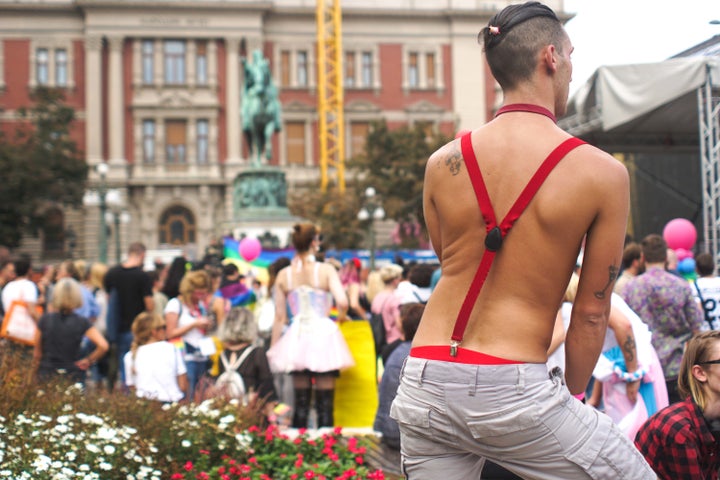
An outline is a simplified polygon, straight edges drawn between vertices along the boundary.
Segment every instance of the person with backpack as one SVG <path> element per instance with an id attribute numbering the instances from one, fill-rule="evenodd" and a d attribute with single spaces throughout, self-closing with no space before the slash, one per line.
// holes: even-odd
<path id="1" fill-rule="evenodd" d="M 220 373 L 214 381 L 210 392 L 210 396 L 224 396 L 230 398 L 241 398 L 244 404 L 256 396 L 265 404 L 263 410 L 269 418 L 278 402 L 278 398 L 274 385 L 273 377 L 264 348 L 256 345 L 258 337 L 258 327 L 253 313 L 245 307 L 235 307 L 230 310 L 225 320 L 219 327 L 218 335 L 223 345 L 223 349 L 220 355 Z"/>
<path id="2" fill-rule="evenodd" d="M 401 339 L 401 335 L 399 320 L 400 314 L 399 310 L 400 304 L 400 299 L 396 293 L 397 286 L 402 279 L 403 268 L 396 264 L 390 264 L 382 267 L 379 272 L 380 277 L 384 284 L 384 289 L 377 294 L 374 298 L 371 307 L 371 316 L 370 321 L 374 337 L 376 353 L 379 357 L 383 352 L 384 347 Z"/>

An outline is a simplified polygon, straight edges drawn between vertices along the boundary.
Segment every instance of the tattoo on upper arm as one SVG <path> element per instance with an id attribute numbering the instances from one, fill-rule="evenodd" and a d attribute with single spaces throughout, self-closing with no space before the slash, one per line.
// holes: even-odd
<path id="1" fill-rule="evenodd" d="M 626 352 L 627 360 L 631 361 L 635 359 L 635 355 L 636 345 L 634 338 L 629 334 L 626 340 L 623 345 L 623 350 Z"/>
<path id="2" fill-rule="evenodd" d="M 608 267 L 609 272 L 609 276 L 608 281 L 602 290 L 594 292 L 594 296 L 599 299 L 604 299 L 606 295 L 606 291 L 612 286 L 618 275 L 619 268 L 613 265 Z"/>
<path id="3" fill-rule="evenodd" d="M 445 160 L 445 164 L 449 167 L 450 171 L 453 176 L 457 175 L 460 171 L 462 165 L 463 159 L 461 152 L 455 151 L 449 155 Z"/>

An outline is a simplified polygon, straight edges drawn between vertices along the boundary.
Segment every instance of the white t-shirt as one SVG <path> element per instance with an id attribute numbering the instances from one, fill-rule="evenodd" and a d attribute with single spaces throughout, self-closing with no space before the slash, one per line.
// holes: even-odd
<path id="1" fill-rule="evenodd" d="M 178 376 L 186 373 L 186 367 L 178 349 L 172 343 L 161 341 L 140 346 L 137 350 L 134 362 L 132 356 L 132 351 L 128 352 L 124 358 L 126 377 L 126 385 L 135 386 L 138 397 L 151 399 L 166 402 L 175 402 L 181 400 L 185 394 L 180 390 L 177 381 Z"/>
<path id="2" fill-rule="evenodd" d="M 8 311 L 13 301 L 20 300 L 30 303 L 37 303 L 38 297 L 38 291 L 36 285 L 31 281 L 27 279 L 20 279 L 8 282 L 2 290 L 2 302 L 4 311 Z"/>
<path id="3" fill-rule="evenodd" d="M 192 309 L 184 304 L 183 305 L 177 297 L 169 300 L 165 308 L 164 313 L 172 313 L 179 314 L 178 321 L 178 327 L 183 327 L 187 325 L 194 324 L 197 320 L 197 316 L 193 315 Z M 204 332 L 197 328 L 192 328 L 183 335 L 182 339 L 191 346 L 199 349 L 201 342 L 206 336 Z M 186 352 L 185 356 L 185 360 L 193 360 L 200 361 L 207 358 L 198 351 L 193 354 Z"/>
<path id="4" fill-rule="evenodd" d="M 701 292 L 703 300 L 701 307 L 703 307 L 704 318 L 712 323 L 707 327 L 714 329 L 720 329 L 720 277 L 697 278 L 697 285 Z M 698 304 L 701 304 L 697 290 L 693 284 L 691 288 Z"/>

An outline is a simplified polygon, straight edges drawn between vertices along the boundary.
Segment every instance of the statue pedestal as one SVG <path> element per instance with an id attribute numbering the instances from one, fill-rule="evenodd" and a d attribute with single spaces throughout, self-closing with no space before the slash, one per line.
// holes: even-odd
<path id="1" fill-rule="evenodd" d="M 255 168 L 239 173 L 233 182 L 233 234 L 235 238 L 241 238 L 245 236 L 258 238 L 264 248 L 286 248 L 290 243 L 290 235 L 293 225 L 304 220 L 292 215 L 287 206 L 287 185 L 284 172 L 278 168 L 269 166 Z"/>

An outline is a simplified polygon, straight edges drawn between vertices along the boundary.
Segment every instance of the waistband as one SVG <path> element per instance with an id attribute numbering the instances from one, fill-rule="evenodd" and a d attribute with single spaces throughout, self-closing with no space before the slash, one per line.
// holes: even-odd
<path id="1" fill-rule="evenodd" d="M 410 356 L 405 359 L 401 375 L 408 380 L 414 380 L 421 384 L 423 380 L 441 383 L 456 383 L 478 385 L 508 385 L 529 384 L 547 381 L 554 377 L 559 377 L 562 382 L 563 374 L 559 368 L 549 373 L 545 363 L 529 363 L 494 365 L 467 364 L 424 359 Z"/>
<path id="2" fill-rule="evenodd" d="M 413 347 L 410 351 L 409 355 L 415 358 L 476 365 L 496 365 L 521 364 L 526 362 L 516 361 L 490 355 L 457 346 L 457 356 L 450 356 L 450 345 L 427 345 L 425 346 Z"/>

